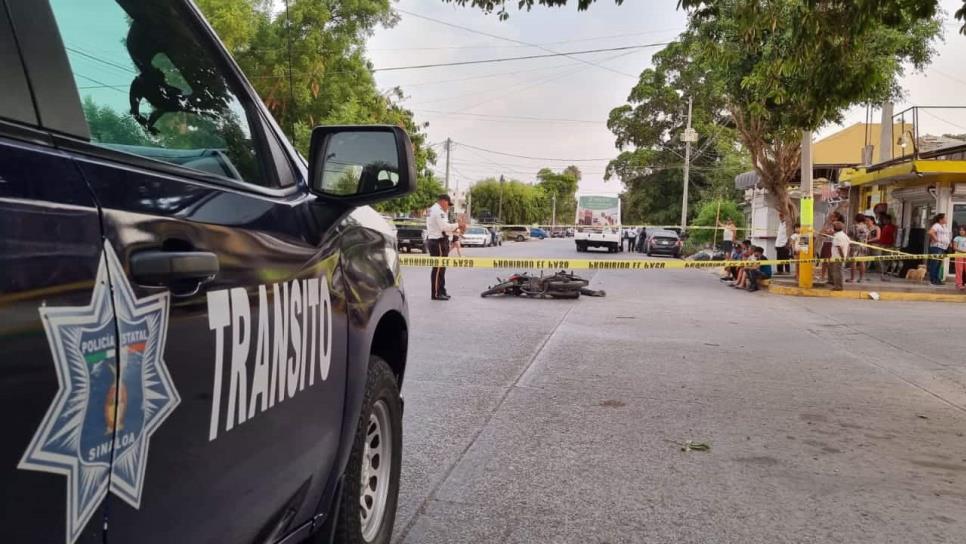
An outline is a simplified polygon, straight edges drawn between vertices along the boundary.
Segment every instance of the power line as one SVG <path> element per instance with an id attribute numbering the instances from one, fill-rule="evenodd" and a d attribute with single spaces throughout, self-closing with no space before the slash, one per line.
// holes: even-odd
<path id="1" fill-rule="evenodd" d="M 519 48 L 534 47 L 538 47 L 605 40 L 636 36 L 660 34 L 671 32 L 680 32 L 684 29 L 678 28 L 666 29 L 642 32 L 638 32 L 600 36 L 568 40 L 564 40 L 534 44 L 521 43 L 512 45 L 506 45 L 478 44 L 459 46 L 447 46 L 387 48 L 371 48 L 367 51 L 417 51 L 440 50 L 488 49 Z M 470 29 L 463 27 L 458 28 L 470 31 Z"/>
<path id="2" fill-rule="evenodd" d="M 531 83 L 504 90 L 503 95 L 513 92 L 518 95 L 523 92 L 543 85 L 550 82 L 569 76 L 575 73 L 574 71 L 567 71 L 562 73 L 553 75 Z M 480 106 L 503 98 L 504 96 L 498 94 L 492 97 L 463 108 L 455 113 L 462 113 Z M 605 62 L 611 60 L 634 53 L 634 51 L 629 51 L 604 59 Z"/>
<path id="3" fill-rule="evenodd" d="M 439 24 L 492 38 L 533 47 L 552 53 L 557 54 L 559 53 L 542 45 L 492 34 L 430 17 L 405 10 L 397 8 L 397 11 L 419 18 Z M 576 57 L 569 57 L 584 63 L 590 65 L 634 79 L 638 79 L 638 76 L 626 73 L 607 67 Z M 566 57 L 571 55 L 564 54 Z M 666 43 L 661 45 L 668 45 Z"/>
<path id="4" fill-rule="evenodd" d="M 456 142 L 458 145 L 472 149 L 493 154 L 513 157 L 534 160 L 569 162 L 591 162 L 610 161 L 614 159 L 613 157 L 603 158 L 582 158 L 578 159 L 568 158 L 558 158 L 538 157 L 516 154 L 493 150 L 472 145 L 461 142 Z"/>
<path id="5" fill-rule="evenodd" d="M 498 120 L 503 119 L 510 120 L 529 121 L 552 122 L 580 123 L 601 125 L 606 123 L 606 121 L 579 119 L 559 118 L 520 116 L 497 115 L 473 113 L 459 112 L 436 110 L 420 109 L 419 111 L 425 113 L 436 113 L 445 116 L 466 116 Z"/>
<path id="6" fill-rule="evenodd" d="M 605 52 L 635 50 L 643 48 L 663 46 L 670 42 L 657 42 L 659 43 L 643 44 L 618 47 L 566 52 L 557 52 L 544 54 L 513 57 L 507 57 L 443 63 L 375 68 L 371 71 L 380 72 L 419 69 L 492 63 L 545 58 L 565 56 L 570 57 L 574 55 L 590 54 L 594 53 Z M 621 72 L 617 72 L 623 75 L 636 78 L 636 76 L 630 76 Z M 593 66 L 601 67 L 598 63 Z"/>

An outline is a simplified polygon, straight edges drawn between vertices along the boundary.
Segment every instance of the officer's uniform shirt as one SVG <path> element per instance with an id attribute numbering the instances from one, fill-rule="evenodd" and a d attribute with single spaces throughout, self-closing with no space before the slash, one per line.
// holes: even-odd
<path id="1" fill-rule="evenodd" d="M 426 221 L 427 238 L 431 240 L 445 238 L 448 234 L 452 234 L 457 229 L 458 225 L 454 223 L 448 223 L 447 214 L 437 202 L 429 210 Z"/>

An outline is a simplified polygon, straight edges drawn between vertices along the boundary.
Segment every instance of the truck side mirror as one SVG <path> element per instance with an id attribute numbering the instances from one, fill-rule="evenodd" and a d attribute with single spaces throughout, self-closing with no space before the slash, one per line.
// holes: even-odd
<path id="1" fill-rule="evenodd" d="M 399 127 L 374 125 L 370 126 L 319 126 L 312 131 L 309 159 L 309 187 L 312 192 L 323 199 L 338 203 L 359 206 L 405 195 L 415 189 L 416 179 L 412 144 L 407 133 Z"/>

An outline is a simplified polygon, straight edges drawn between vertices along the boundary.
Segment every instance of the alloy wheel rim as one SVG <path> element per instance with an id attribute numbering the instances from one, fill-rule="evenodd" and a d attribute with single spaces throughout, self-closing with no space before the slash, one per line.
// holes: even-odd
<path id="1" fill-rule="evenodd" d="M 388 405 L 382 400 L 377 400 L 373 405 L 367 426 L 360 478 L 360 515 L 363 540 L 371 543 L 380 531 L 385 513 L 389 490 L 392 456 L 392 440 Z"/>

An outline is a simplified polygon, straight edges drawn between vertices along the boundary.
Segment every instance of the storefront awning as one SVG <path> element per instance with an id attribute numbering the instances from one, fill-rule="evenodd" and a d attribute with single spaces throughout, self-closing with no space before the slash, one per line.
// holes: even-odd
<path id="1" fill-rule="evenodd" d="M 916 180 L 927 177 L 934 181 L 966 182 L 966 161 L 936 160 L 911 160 L 872 171 L 863 168 L 844 171 L 841 175 L 840 180 L 855 186 L 871 184 L 882 184 Z"/>
<path id="2" fill-rule="evenodd" d="M 760 183 L 760 175 L 755 171 L 750 171 L 739 174 L 735 177 L 735 185 L 736 189 L 743 190 L 754 188 Z"/>

